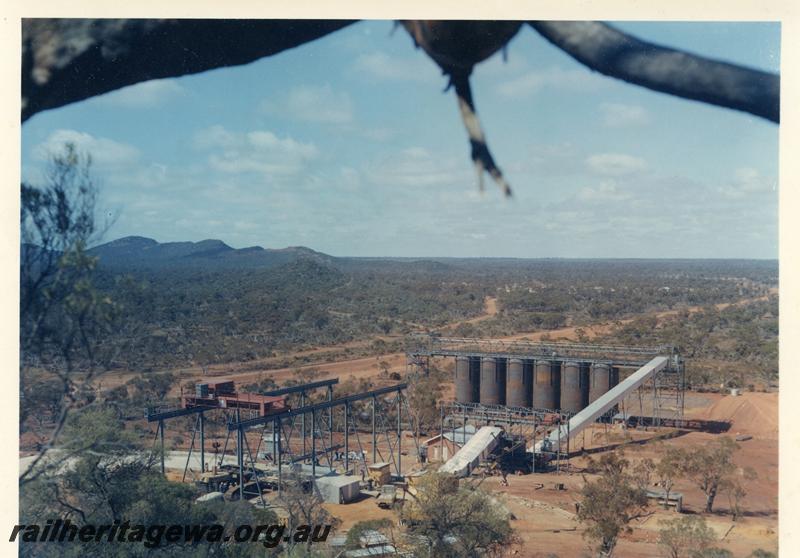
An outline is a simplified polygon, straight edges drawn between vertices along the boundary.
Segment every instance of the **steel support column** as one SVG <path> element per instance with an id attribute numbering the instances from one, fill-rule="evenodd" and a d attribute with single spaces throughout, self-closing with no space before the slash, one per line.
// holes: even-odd
<path id="1" fill-rule="evenodd" d="M 398 390 L 397 397 L 397 436 L 398 444 L 397 465 L 397 469 L 398 477 L 402 477 L 401 461 L 402 445 L 401 417 L 402 406 L 401 405 L 401 394 Z"/>
<path id="2" fill-rule="evenodd" d="M 376 461 L 377 444 L 376 435 L 376 396 L 373 395 L 372 398 L 372 462 L 375 463 Z"/>
<path id="3" fill-rule="evenodd" d="M 316 411 L 312 409 L 312 422 L 311 426 L 312 432 L 312 450 L 311 454 L 312 466 L 312 481 L 315 485 L 316 479 Z"/>
<path id="4" fill-rule="evenodd" d="M 202 411 L 199 415 L 200 419 L 200 431 L 201 469 L 201 474 L 205 472 L 206 468 L 205 461 L 205 421 L 204 414 Z"/>
<path id="5" fill-rule="evenodd" d="M 277 424 L 277 442 L 275 439 L 275 434 L 273 433 L 273 453 L 277 455 L 278 483 L 278 492 L 281 493 L 282 489 L 282 419 L 278 418 L 277 422 L 273 422 L 273 431 L 274 433 L 276 424 Z M 305 432 L 303 440 L 305 446 Z M 305 423 L 305 416 L 302 417 Z"/>
<path id="6" fill-rule="evenodd" d="M 307 454 L 306 441 L 306 416 L 302 415 L 301 419 L 302 423 L 301 422 L 302 434 L 302 439 L 303 455 Z M 300 391 L 300 406 L 301 408 L 305 406 L 305 391 Z"/>
<path id="7" fill-rule="evenodd" d="M 330 407 L 328 411 L 329 435 L 329 447 L 333 447 L 333 407 Z M 333 387 L 329 385 L 328 388 L 328 400 L 329 402 L 333 400 Z"/>
<path id="8" fill-rule="evenodd" d="M 344 420 L 345 436 L 344 440 L 345 464 L 345 474 L 349 473 L 349 419 L 350 403 L 346 402 L 344 406 Z"/>
<path id="9" fill-rule="evenodd" d="M 165 473 L 165 453 L 164 430 L 164 421 L 160 419 L 159 424 L 160 437 L 161 453 L 161 472 L 163 476 Z"/>

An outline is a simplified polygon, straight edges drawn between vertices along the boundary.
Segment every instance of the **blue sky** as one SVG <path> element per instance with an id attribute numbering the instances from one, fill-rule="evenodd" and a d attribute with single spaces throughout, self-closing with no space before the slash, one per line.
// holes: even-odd
<path id="1" fill-rule="evenodd" d="M 166 241 L 220 238 L 234 247 L 303 245 L 335 255 L 373 256 L 652 257 L 778 257 L 778 127 L 755 117 L 660 94 L 594 74 L 525 26 L 509 45 L 505 63 L 499 54 L 477 67 L 473 75 L 474 96 L 494 156 L 516 193 L 506 200 L 488 179 L 486 193 L 479 193 L 453 92 L 443 93 L 446 79 L 403 30 L 386 21 L 361 22 L 318 41 L 245 66 L 141 84 L 32 117 L 22 128 L 23 178 L 36 182 L 48 152 L 71 140 L 93 155 L 103 208 L 119 215 L 106 239 L 136 234 Z M 647 40 L 770 71 L 779 70 L 780 26 L 766 23 L 625 23 L 616 25 Z"/>

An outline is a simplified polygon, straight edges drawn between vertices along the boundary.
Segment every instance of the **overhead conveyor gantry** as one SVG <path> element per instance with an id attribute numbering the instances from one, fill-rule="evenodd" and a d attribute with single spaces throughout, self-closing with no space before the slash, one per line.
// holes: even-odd
<path id="1" fill-rule="evenodd" d="M 568 428 L 554 430 L 543 440 L 535 445 L 534 452 L 538 453 L 549 448 L 559 447 L 561 443 L 566 442 L 569 437 L 574 437 L 620 402 L 627 396 L 661 371 L 665 369 L 669 363 L 668 357 L 658 356 L 650 361 L 575 415 L 569 421 Z"/>

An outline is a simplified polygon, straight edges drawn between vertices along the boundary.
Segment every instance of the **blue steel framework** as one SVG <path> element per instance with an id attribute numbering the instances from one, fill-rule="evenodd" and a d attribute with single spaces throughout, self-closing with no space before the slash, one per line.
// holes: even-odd
<path id="1" fill-rule="evenodd" d="M 227 433 L 219 465 L 224 460 L 231 435 L 235 436 L 236 461 L 239 472 L 239 497 L 258 496 L 264 505 L 262 487 L 259 478 L 267 468 L 258 468 L 256 463 L 261 442 L 269 431 L 274 441 L 274 464 L 277 469 L 277 487 L 280 492 L 283 481 L 283 463 L 311 462 L 311 478 L 315 479 L 320 456 L 327 460 L 328 468 L 334 468 L 334 453 L 342 449 L 344 470 L 349 473 L 351 456 L 351 434 L 355 436 L 360 455 L 366 456 L 359 435 L 359 416 L 354 416 L 352 405 L 361 401 L 370 401 L 370 423 L 372 463 L 379 459 L 393 464 L 397 476 L 402 476 L 401 457 L 401 444 L 403 425 L 403 407 L 410 421 L 411 414 L 404 393 L 408 385 L 403 383 L 334 399 L 332 389 L 339 379 L 335 379 L 268 391 L 265 395 L 301 394 L 301 406 L 272 415 L 247 417 L 243 418 L 238 410 L 196 407 L 183 409 L 147 409 L 146 414 L 147 421 L 157 423 L 156 441 L 160 440 L 162 452 L 161 467 L 164 474 L 164 421 L 191 415 L 197 415 L 183 477 L 185 481 L 196 433 L 200 433 L 201 463 L 205 463 L 205 413 L 213 411 L 226 413 Z M 324 387 L 328 389 L 328 401 L 305 405 L 307 391 Z M 245 435 L 247 431 L 261 427 L 260 442 L 253 453 Z M 299 434 L 302 440 L 302 453 L 297 455 L 292 452 L 292 441 Z M 245 472 L 255 480 L 256 492 L 245 490 Z M 336 428 L 334 409 L 342 409 L 343 428 Z M 389 456 L 384 457 L 378 445 L 378 436 L 384 436 Z M 334 432 L 344 434 L 344 444 L 333 444 Z M 387 419 L 393 412 L 396 416 L 396 425 L 387 425 Z M 325 443 L 324 434 L 328 434 L 328 444 Z M 301 425 L 297 433 L 298 418 Z M 407 428 L 414 428 L 410 423 Z"/>

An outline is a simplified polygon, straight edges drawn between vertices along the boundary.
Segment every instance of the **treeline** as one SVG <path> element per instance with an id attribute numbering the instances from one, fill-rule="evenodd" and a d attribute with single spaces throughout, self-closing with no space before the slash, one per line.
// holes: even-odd
<path id="1" fill-rule="evenodd" d="M 776 386 L 778 381 L 779 298 L 775 295 L 764 299 L 718 309 L 714 306 L 707 306 L 697 312 L 684 311 L 658 320 L 652 317 L 640 318 L 618 326 L 603 341 L 631 345 L 669 344 L 675 346 L 687 360 L 687 380 L 695 387 L 722 384 L 727 387 L 754 388 L 758 383 L 761 387 Z"/>
<path id="2" fill-rule="evenodd" d="M 301 258 L 284 265 L 263 269 L 203 269 L 178 267 L 130 271 L 98 266 L 97 287 L 119 305 L 125 327 L 103 342 L 124 347 L 107 366 L 139 370 L 254 360 L 272 356 L 277 351 L 309 349 L 382 336 L 398 337 L 414 332 L 437 330 L 482 314 L 486 295 L 498 297 L 499 315 L 478 324 L 464 324 L 454 332 L 460 335 L 499 335 L 625 318 L 642 312 L 724 302 L 762 295 L 777 282 L 777 262 L 745 261 L 491 260 L 480 259 L 410 260 Z"/>

